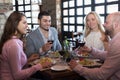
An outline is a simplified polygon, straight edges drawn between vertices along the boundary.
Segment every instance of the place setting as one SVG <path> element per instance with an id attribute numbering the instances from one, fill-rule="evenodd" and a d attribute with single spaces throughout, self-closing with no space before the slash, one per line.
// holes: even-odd
<path id="1" fill-rule="evenodd" d="M 69 67 L 65 61 L 66 60 L 62 57 L 64 56 L 60 56 L 62 55 L 58 52 L 60 51 L 51 51 L 53 52 L 49 53 L 49 55 L 40 57 L 41 58 L 37 59 L 30 63 L 30 65 L 34 65 L 39 63 L 42 64 L 47 63 L 47 62 L 51 63 L 51 66 L 44 68 L 41 70 L 40 71 L 48 70 L 57 71 L 64 71 L 69 69 Z"/>
<path id="2" fill-rule="evenodd" d="M 67 63 L 67 59 L 69 55 L 68 54 L 67 56 L 65 51 L 59 51 L 55 52 L 52 54 L 49 55 L 53 55 L 52 58 L 53 59 L 54 59 L 56 63 L 52 66 L 51 67 L 50 69 L 53 71 L 62 71 L 69 70 L 70 69 Z"/>

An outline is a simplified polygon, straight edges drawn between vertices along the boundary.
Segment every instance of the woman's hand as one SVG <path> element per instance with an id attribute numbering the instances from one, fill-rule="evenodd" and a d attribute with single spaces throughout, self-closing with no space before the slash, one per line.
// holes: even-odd
<path id="1" fill-rule="evenodd" d="M 39 58 L 39 54 L 35 53 L 33 53 L 28 59 L 28 63 L 33 61 Z"/>

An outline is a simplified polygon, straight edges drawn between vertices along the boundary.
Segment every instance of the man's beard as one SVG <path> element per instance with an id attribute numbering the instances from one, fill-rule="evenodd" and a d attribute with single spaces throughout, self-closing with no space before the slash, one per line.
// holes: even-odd
<path id="1" fill-rule="evenodd" d="M 112 38 L 112 31 L 108 30 L 105 30 L 105 34 L 108 35 Z"/>
<path id="2" fill-rule="evenodd" d="M 40 28 L 44 29 L 42 30 L 49 31 L 49 29 L 46 29 L 42 27 Z"/>
<path id="3" fill-rule="evenodd" d="M 111 33 L 107 30 L 105 30 L 105 34 L 108 35 Z"/>

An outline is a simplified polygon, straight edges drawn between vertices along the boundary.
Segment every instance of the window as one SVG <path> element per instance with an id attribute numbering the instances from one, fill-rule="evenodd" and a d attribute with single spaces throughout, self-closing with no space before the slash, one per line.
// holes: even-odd
<path id="1" fill-rule="evenodd" d="M 41 0 L 13 0 L 13 4 L 14 8 L 13 6 L 14 11 L 17 11 L 24 12 L 27 18 L 27 22 L 28 22 L 29 29 L 33 29 L 33 30 L 37 28 L 39 26 L 38 23 L 37 17 L 40 9 L 39 8 L 40 6 L 38 5 L 41 5 Z"/>
<path id="2" fill-rule="evenodd" d="M 84 28 L 84 18 L 86 15 L 87 14 L 91 11 L 95 11 L 99 14 L 100 14 L 102 22 L 103 24 L 104 22 L 104 21 L 107 15 L 108 14 L 112 12 L 120 11 L 120 4 L 119 6 L 120 0 L 62 0 L 61 8 L 62 12 L 61 11 L 62 15 L 62 31 L 71 31 L 78 32 L 82 32 Z"/>

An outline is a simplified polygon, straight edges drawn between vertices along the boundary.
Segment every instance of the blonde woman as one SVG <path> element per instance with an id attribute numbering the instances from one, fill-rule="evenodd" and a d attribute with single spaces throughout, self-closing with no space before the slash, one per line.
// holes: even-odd
<path id="1" fill-rule="evenodd" d="M 86 42 L 86 45 L 90 47 L 94 47 L 101 50 L 106 50 L 107 48 L 108 41 L 108 37 L 109 36 L 105 35 L 105 32 L 102 24 L 99 16 L 96 12 L 92 11 L 93 12 L 88 13 L 85 19 L 85 29 L 84 34 Z"/>

